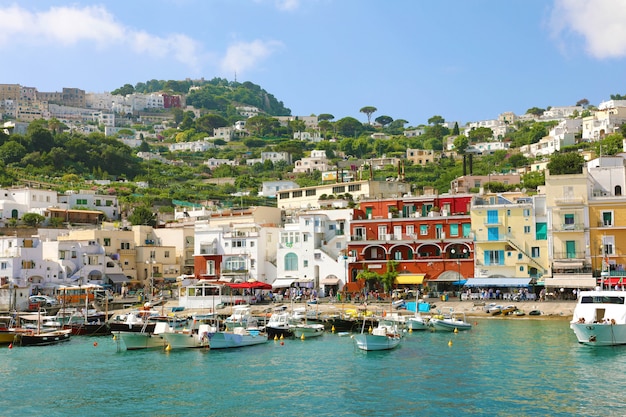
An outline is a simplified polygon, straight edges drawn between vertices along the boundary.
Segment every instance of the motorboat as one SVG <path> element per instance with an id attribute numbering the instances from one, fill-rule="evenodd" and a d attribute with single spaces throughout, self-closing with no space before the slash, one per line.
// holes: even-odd
<path id="1" fill-rule="evenodd" d="M 570 327 L 575 334 L 579 343 L 592 346 L 612 346 L 626 344 L 626 291 L 618 291 L 602 290 L 598 288 L 592 291 L 580 291 L 577 304 L 574 310 Z"/>
<path id="2" fill-rule="evenodd" d="M 268 336 L 268 338 L 272 339 L 275 337 L 293 337 L 293 332 L 292 328 L 290 324 L 290 313 L 286 311 L 273 312 L 265 326 L 265 330 Z"/>
<path id="3" fill-rule="evenodd" d="M 292 326 L 293 336 L 297 338 L 307 338 L 321 336 L 324 334 L 324 325 L 317 323 L 309 323 L 303 322 L 305 323 L 299 323 Z"/>
<path id="4" fill-rule="evenodd" d="M 411 316 L 406 318 L 406 324 L 407 330 L 413 331 L 428 330 L 429 328 L 429 319 L 423 316 L 419 313 L 415 314 L 417 315 Z"/>
<path id="5" fill-rule="evenodd" d="M 191 325 L 187 328 L 161 333 L 162 337 L 165 341 L 166 350 L 190 348 L 210 348 L 210 335 L 216 333 L 219 325 L 217 321 L 217 317 L 213 314 L 197 315 L 193 316 Z"/>
<path id="6" fill-rule="evenodd" d="M 150 333 L 154 331 L 156 323 L 152 318 L 160 316 L 158 311 L 147 308 L 137 310 L 133 310 L 123 315 L 116 316 L 111 320 L 109 322 L 109 326 L 112 333 L 123 331 L 124 332 L 146 332 Z"/>
<path id="7" fill-rule="evenodd" d="M 233 331 L 232 330 L 237 327 L 252 328 L 257 327 L 258 322 L 257 318 L 252 315 L 250 305 L 240 305 L 234 307 L 232 314 L 224 320 L 224 324 L 227 330 Z"/>
<path id="8" fill-rule="evenodd" d="M 383 319 L 379 319 L 377 326 L 372 329 L 371 334 L 366 326 L 368 319 L 364 318 L 360 333 L 353 336 L 357 348 L 367 351 L 371 351 L 388 350 L 396 348 L 400 343 L 402 339 L 402 335 L 399 330 L 397 324 L 390 320 Z"/>
<path id="9" fill-rule="evenodd" d="M 454 312 L 452 309 L 449 314 L 450 315 L 444 316 L 440 315 L 431 317 L 429 321 L 430 326 L 436 331 L 440 331 L 451 332 L 471 330 L 472 328 L 472 324 L 466 321 L 465 313 L 459 312 Z"/>
<path id="10" fill-rule="evenodd" d="M 166 344 L 163 334 L 166 333 L 176 331 L 183 327 L 187 320 L 174 317 L 162 317 L 151 322 L 146 321 L 142 330 L 140 331 L 129 330 L 112 332 L 117 340 L 122 341 L 127 350 L 137 350 L 146 349 L 165 348 Z"/>
<path id="11" fill-rule="evenodd" d="M 258 329 L 248 329 L 240 326 L 235 328 L 231 331 L 228 330 L 224 331 L 218 331 L 213 334 L 209 333 L 209 343 L 211 349 L 219 349 L 245 347 L 265 343 L 268 341 L 267 333 L 263 332 Z"/>

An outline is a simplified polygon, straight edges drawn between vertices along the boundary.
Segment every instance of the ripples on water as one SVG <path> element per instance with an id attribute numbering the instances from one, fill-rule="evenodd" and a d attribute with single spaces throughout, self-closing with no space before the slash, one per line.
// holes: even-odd
<path id="1" fill-rule="evenodd" d="M 455 334 L 421 332 L 409 333 L 398 349 L 386 352 L 363 352 L 355 349 L 350 338 L 327 334 L 320 338 L 307 340 L 290 340 L 242 349 L 213 351 L 198 350 L 166 352 L 158 351 L 117 352 L 115 342 L 108 338 L 76 338 L 61 346 L 0 349 L 0 415 L 95 416 L 372 416 L 438 415 L 539 416 L 609 416 L 626 415 L 621 389 L 625 381 L 626 347 L 591 349 L 578 344 L 566 321 L 502 320 L 478 320 L 472 331 Z"/>

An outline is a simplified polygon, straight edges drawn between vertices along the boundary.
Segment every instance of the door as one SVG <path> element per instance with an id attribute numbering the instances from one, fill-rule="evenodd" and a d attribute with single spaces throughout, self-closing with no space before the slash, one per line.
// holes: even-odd
<path id="1" fill-rule="evenodd" d="M 571 259 L 576 258 L 576 242 L 574 241 L 566 241 L 566 258 Z"/>

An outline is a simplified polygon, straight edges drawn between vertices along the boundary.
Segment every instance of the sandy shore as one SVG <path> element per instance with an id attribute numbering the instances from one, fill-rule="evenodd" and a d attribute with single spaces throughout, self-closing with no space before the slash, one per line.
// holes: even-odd
<path id="1" fill-rule="evenodd" d="M 504 306 L 513 305 L 527 314 L 523 316 L 493 316 L 487 313 L 482 302 L 449 300 L 445 301 L 434 299 L 428 300 L 431 304 L 431 312 L 447 313 L 452 309 L 456 312 L 463 312 L 468 317 L 481 318 L 492 318 L 505 319 L 509 318 L 522 319 L 556 319 L 571 320 L 577 301 L 547 301 L 543 302 L 535 301 L 513 302 L 505 300 L 499 300 L 498 304 Z M 322 299 L 320 303 L 306 305 L 306 309 L 327 313 L 339 312 L 350 309 L 361 310 L 365 309 L 380 314 L 384 311 L 389 312 L 391 307 L 389 302 L 368 302 L 366 306 L 362 304 L 331 302 Z M 292 307 L 290 303 L 253 304 L 251 312 L 255 315 L 265 315 L 270 313 L 275 309 L 284 306 L 289 309 Z M 170 313 L 173 307 L 178 307 L 178 300 L 168 300 L 163 307 L 164 312 Z M 232 313 L 232 306 L 227 306 L 216 311 L 217 313 L 226 315 Z M 542 312 L 540 316 L 529 316 L 528 312 L 535 310 Z M 293 308 L 305 308 L 305 303 L 294 303 Z M 393 311 L 402 314 L 412 314 L 410 311 L 393 309 Z M 190 314 L 197 311 L 191 309 L 186 309 L 183 314 Z"/>

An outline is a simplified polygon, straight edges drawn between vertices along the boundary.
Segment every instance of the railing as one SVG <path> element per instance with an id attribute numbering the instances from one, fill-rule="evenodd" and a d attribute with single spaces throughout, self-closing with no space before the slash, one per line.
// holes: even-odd
<path id="1" fill-rule="evenodd" d="M 575 223 L 573 224 L 554 224 L 553 226 L 553 230 L 556 231 L 584 231 L 585 229 L 585 225 L 581 223 Z"/>
<path id="2" fill-rule="evenodd" d="M 561 198 L 555 198 L 555 203 L 564 205 L 571 204 L 581 204 L 585 201 L 583 197 L 563 197 Z"/>
<path id="3" fill-rule="evenodd" d="M 613 226 L 612 222 L 610 222 L 598 221 L 598 227 L 613 227 Z"/>
<path id="4" fill-rule="evenodd" d="M 583 251 L 577 251 L 575 252 L 554 252 L 553 258 L 554 260 L 561 259 L 585 259 L 587 254 Z"/>

